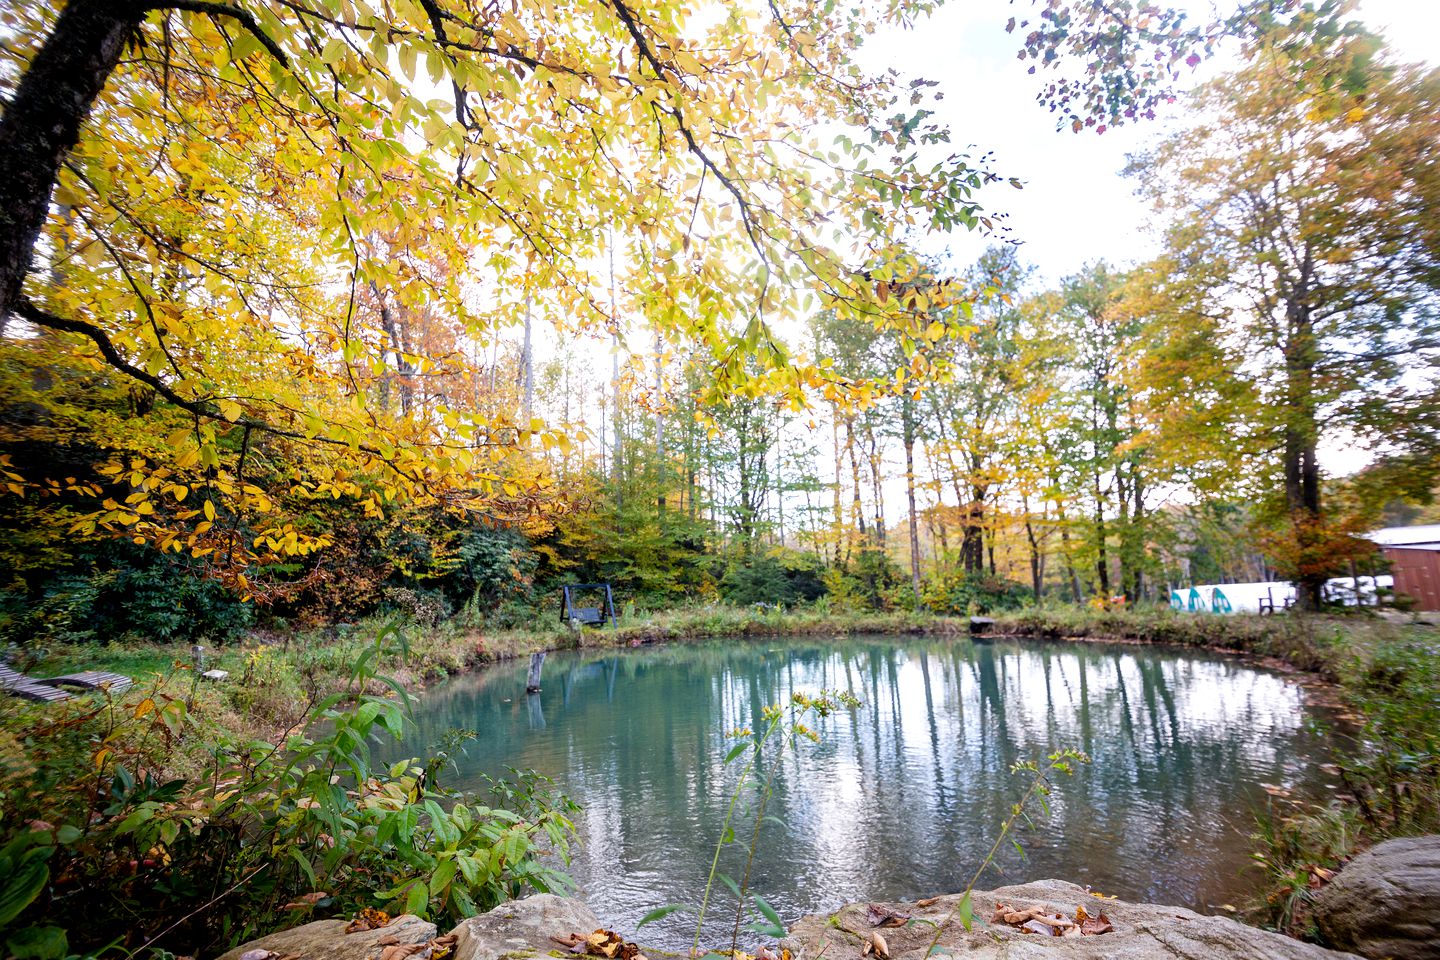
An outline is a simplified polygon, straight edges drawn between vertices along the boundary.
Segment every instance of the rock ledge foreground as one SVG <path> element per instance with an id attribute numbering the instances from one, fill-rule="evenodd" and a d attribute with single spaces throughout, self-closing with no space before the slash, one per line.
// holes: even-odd
<path id="1" fill-rule="evenodd" d="M 973 893 L 975 928 L 967 933 L 956 920 L 940 939 L 951 955 L 966 960 L 1040 960 L 1044 958 L 1088 958 L 1112 960 L 1356 960 L 1352 954 L 1340 953 L 1246 926 L 1224 917 L 1204 916 L 1181 908 L 1098 899 L 1074 884 L 1051 880 Z M 454 951 L 443 960 L 493 960 L 562 955 L 552 937 L 590 932 L 603 925 L 583 902 L 546 894 L 511 902 L 457 926 Z M 253 941 L 227 952 L 220 960 L 316 960 L 376 960 L 398 944 L 419 944 L 436 935 L 435 928 L 412 917 L 399 917 L 382 930 L 345 934 L 343 920 L 321 920 Z M 792 924 L 784 945 L 800 960 L 858 960 L 874 929 L 869 922 L 869 903 L 847 905 L 834 913 L 806 916 Z M 1022 909 L 1036 904 L 1071 917 L 1081 904 L 1089 914 L 1106 913 L 1114 932 L 1066 939 L 1026 934 L 1005 925 L 985 923 L 999 901 Z M 936 928 L 959 898 L 948 896 L 917 904 L 887 903 L 880 907 L 906 913 L 921 921 L 882 930 L 890 960 L 922 960 Z M 663 951 L 647 951 L 652 958 L 667 956 Z"/>
<path id="2" fill-rule="evenodd" d="M 1356 960 L 1352 954 L 1342 953 L 1241 924 L 1227 917 L 1201 915 L 1183 908 L 1096 898 L 1081 887 L 1062 881 L 1048 880 L 973 893 L 972 900 L 976 922 L 968 933 L 955 919 L 939 941 L 953 956 L 967 960 L 1040 960 L 1053 957 L 1068 960 L 1191 960 Z M 871 930 L 867 903 L 849 904 L 832 914 L 807 916 L 794 923 L 784 944 L 800 960 L 858 960 Z M 1004 924 L 986 922 L 1000 902 L 1019 908 L 1041 905 L 1056 913 L 1074 917 L 1077 905 L 1093 916 L 1103 910 L 1114 931 L 1096 936 L 1065 938 L 1028 934 Z M 881 907 L 909 914 L 919 922 L 881 930 L 892 960 L 923 960 L 936 928 L 960 898 L 946 895 L 922 907 L 911 903 L 883 903 Z"/>

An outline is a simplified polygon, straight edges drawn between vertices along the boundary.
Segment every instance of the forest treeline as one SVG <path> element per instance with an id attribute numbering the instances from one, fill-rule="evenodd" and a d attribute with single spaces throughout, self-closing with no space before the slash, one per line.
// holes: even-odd
<path id="1" fill-rule="evenodd" d="M 638 282 L 655 251 L 645 234 L 592 236 L 598 271 L 586 300 L 602 322 L 571 333 L 537 271 L 486 337 L 434 291 L 462 290 L 470 264 L 438 236 L 411 232 L 402 213 L 351 241 L 383 269 L 339 292 L 302 252 L 343 210 L 313 216 L 302 173 L 273 158 L 171 140 L 165 162 L 206 186 L 148 195 L 124 178 L 141 157 L 77 156 L 62 175 L 44 285 L 52 309 L 94 302 L 119 284 L 138 297 L 126 341 L 63 325 L 33 305 L 16 311 L 0 335 L 0 561 L 3 640 L 224 637 L 263 620 L 338 622 L 389 609 L 430 621 L 460 613 L 512 625 L 551 610 L 558 583 L 610 581 L 623 599 L 651 608 L 696 600 L 970 613 L 1046 597 L 1101 604 L 1162 599 L 1174 583 L 1292 578 L 1311 607 L 1325 578 L 1373 561 L 1359 533 L 1387 517 L 1427 517 L 1440 461 L 1440 217 L 1440 75 L 1389 60 L 1375 37 L 1353 29 L 1317 49 L 1255 41 L 1238 71 L 1206 84 L 1191 100 L 1188 125 L 1132 160 L 1130 174 L 1154 206 L 1155 258 L 1126 269 L 1099 260 L 1053 283 L 1037 278 L 1020 247 L 999 243 L 969 266 L 888 247 L 862 270 L 865 304 L 818 301 L 791 326 L 749 321 L 728 340 L 697 319 L 709 309 L 703 288 L 674 303 Z M 228 184 L 236 195 L 229 222 L 246 240 L 202 235 L 188 218 Z M 214 88 L 182 71 L 165 80 L 181 117 L 210 117 Z M 1324 451 L 1362 450 L 1370 465 L 1350 476 L 1325 475 Z M 274 394 L 225 394 L 218 366 L 229 362 Z M 876 142 L 899 150 L 924 142 L 919 114 Z M 531 324 L 559 325 L 562 347 L 537 361 Z M 133 120 L 142 82 L 98 108 Z M 109 237 L 88 237 L 99 196 L 110 206 Z M 229 244 L 230 262 L 197 260 L 201 242 Z M 743 227 L 698 202 L 694 206 L 718 233 Z M 135 356 L 146 377 L 116 367 L 104 344 Z M 219 319 L 226 309 L 254 317 L 255 327 Z"/>

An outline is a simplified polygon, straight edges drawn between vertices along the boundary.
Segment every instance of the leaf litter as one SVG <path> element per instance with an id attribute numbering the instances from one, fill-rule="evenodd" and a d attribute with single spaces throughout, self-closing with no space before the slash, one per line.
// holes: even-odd
<path id="1" fill-rule="evenodd" d="M 1068 937 L 1095 936 L 1113 932 L 1113 925 L 1103 911 L 1096 916 L 1089 915 L 1083 906 L 1077 906 L 1073 918 L 1038 905 L 1021 909 L 1000 901 L 991 918 L 991 923 L 1003 923 L 1024 933 L 1052 937 Z"/>
<path id="2" fill-rule="evenodd" d="M 616 933 L 602 928 L 588 934 L 572 933 L 561 936 L 552 936 L 551 940 L 563 947 L 569 952 L 578 955 L 598 957 L 608 960 L 648 960 L 635 943 L 626 941 Z"/>

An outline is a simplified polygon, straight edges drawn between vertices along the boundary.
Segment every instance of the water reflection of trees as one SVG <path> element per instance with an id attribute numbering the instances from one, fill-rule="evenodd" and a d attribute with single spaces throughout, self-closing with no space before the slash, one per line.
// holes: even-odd
<path id="1" fill-rule="evenodd" d="M 530 767 L 557 778 L 586 807 L 581 822 L 588 841 L 576 873 L 605 895 L 607 918 L 632 922 L 656 903 L 695 901 L 737 769 L 723 767 L 725 730 L 760 727 L 763 705 L 784 701 L 793 689 L 848 688 L 863 699 L 861 709 L 820 723 L 823 741 L 787 755 L 768 811 L 781 821 L 762 825 L 756 888 L 791 914 L 855 898 L 919 895 L 963 886 L 1021 787 L 1007 772 L 1012 763 L 1066 745 L 1087 751 L 1095 761 L 1061 784 L 1042 830 L 1024 838 L 1028 861 L 1009 853 L 999 865 L 1009 880 L 1055 875 L 1128 896 L 1149 896 L 1196 905 L 1235 896 L 1250 828 L 1246 792 L 1259 782 L 1286 782 L 1302 791 L 1322 788 L 1310 775 L 1324 755 L 1324 745 L 1305 726 L 1297 692 L 1277 677 L 1223 661 L 1144 648 L 1073 645 L 861 640 L 715 643 L 605 654 L 552 654 L 545 666 L 543 694 L 525 698 L 523 663 L 465 677 L 426 695 L 408 750 L 418 753 L 450 727 L 472 728 L 482 735 L 463 762 L 461 782 L 511 766 Z"/>

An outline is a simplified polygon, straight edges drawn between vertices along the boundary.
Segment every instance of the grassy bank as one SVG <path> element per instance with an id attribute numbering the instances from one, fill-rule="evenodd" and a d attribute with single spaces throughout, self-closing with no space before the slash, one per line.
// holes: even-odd
<path id="1" fill-rule="evenodd" d="M 1042 606 L 996 616 L 995 633 L 1050 639 L 1093 640 L 1148 643 L 1201 648 L 1240 654 L 1300 670 L 1315 672 L 1333 681 L 1348 671 L 1352 654 L 1399 636 L 1399 627 L 1369 616 L 1302 617 L 1243 614 L 1221 616 L 1178 612 L 1160 606 L 1130 610 L 1099 610 L 1067 606 Z"/>
<path id="2" fill-rule="evenodd" d="M 1153 643 L 1237 653 L 1267 663 L 1313 672 L 1330 681 L 1344 708 L 1364 719 L 1361 735 L 1336 745 L 1351 796 L 1325 809 L 1303 808 L 1278 797 L 1257 834 L 1256 863 L 1268 880 L 1268 897 L 1250 916 L 1254 921 L 1302 935 L 1308 932 L 1310 898 L 1330 872 L 1368 845 L 1388 837 L 1440 830 L 1440 633 L 1440 629 L 1385 622 L 1375 617 L 1207 616 L 1153 609 L 1105 611 L 1066 607 L 1039 607 L 996 616 L 995 632 L 1019 637 Z M 109 669 L 138 678 L 126 702 L 183 700 L 198 722 L 151 755 L 167 776 L 200 776 L 220 741 L 275 740 L 310 716 L 315 704 L 351 683 L 353 666 L 387 624 L 375 621 L 318 630 L 256 633 L 243 643 L 208 651 L 206 666 L 229 671 L 229 680 L 214 683 L 197 679 L 188 645 L 135 644 L 51 649 L 32 666 L 43 672 L 85 668 Z M 552 620 L 521 629 L 494 629 L 461 622 L 402 626 L 408 652 L 387 654 L 375 667 L 412 692 L 457 672 L 543 650 L 680 642 L 707 637 L 834 636 L 857 634 L 961 634 L 969 627 L 964 619 L 904 613 L 832 613 L 727 607 L 715 605 L 627 615 L 615 628 L 575 632 Z M 385 693 L 384 686 L 372 680 L 370 694 Z"/>
<path id="3" fill-rule="evenodd" d="M 552 619 L 524 629 L 496 629 L 452 621 L 426 625 L 375 620 L 321 629 L 253 632 L 244 642 L 206 649 L 203 668 L 227 671 L 228 679 L 216 682 L 198 678 L 190 645 L 144 643 L 62 646 L 32 652 L 20 665 L 40 676 L 85 669 L 107 670 L 134 677 L 138 684 L 126 698 L 137 703 L 146 697 L 183 699 L 197 716 L 206 718 L 205 735 L 188 737 L 166 749 L 164 774 L 192 774 L 209 762 L 214 738 L 230 736 L 236 741 L 275 740 L 304 720 L 313 704 L 348 687 L 353 665 L 381 631 L 394 626 L 405 636 L 405 655 L 391 654 L 375 666 L 412 693 L 456 673 L 540 651 L 633 646 L 656 642 L 681 642 L 706 637 L 839 636 L 857 634 L 950 634 L 967 630 L 965 620 L 904 613 L 825 613 L 706 605 L 630 615 L 611 628 L 574 631 Z M 369 693 L 384 693 L 384 686 L 372 680 Z"/>

